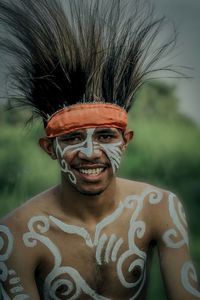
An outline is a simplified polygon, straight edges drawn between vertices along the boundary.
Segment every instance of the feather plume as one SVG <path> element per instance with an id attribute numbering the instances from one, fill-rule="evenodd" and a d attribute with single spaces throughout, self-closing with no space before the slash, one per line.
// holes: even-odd
<path id="1" fill-rule="evenodd" d="M 158 60 L 171 50 L 175 41 L 174 35 L 171 39 L 154 49 L 152 49 L 165 22 L 165 18 L 155 19 L 153 9 L 147 1 L 137 0 L 126 1 L 126 5 L 120 0 L 90 0 L 86 1 L 78 0 L 0 0 L 0 23 L 4 25 L 9 34 L 8 38 L 2 37 L 0 43 L 0 49 L 14 56 L 16 63 L 10 69 L 14 84 L 14 90 L 19 92 L 13 98 L 18 105 L 25 105 L 31 107 L 34 115 L 39 115 L 45 120 L 56 111 L 66 106 L 81 102 L 91 102 L 100 101 L 118 104 L 128 111 L 134 101 L 136 92 L 141 85 L 157 71 L 156 65 Z M 166 66 L 161 69 L 170 70 L 171 66 Z"/>

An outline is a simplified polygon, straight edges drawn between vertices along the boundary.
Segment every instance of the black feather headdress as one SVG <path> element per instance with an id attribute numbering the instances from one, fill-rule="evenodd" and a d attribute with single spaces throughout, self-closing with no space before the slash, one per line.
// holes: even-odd
<path id="1" fill-rule="evenodd" d="M 123 1 L 115 0 L 19 0 L 0 0 L 0 22 L 5 26 L 9 34 L 8 38 L 1 38 L 0 45 L 1 49 L 14 56 L 16 63 L 10 70 L 17 95 L 13 98 L 18 104 L 32 107 L 33 114 L 40 115 L 44 120 L 63 107 L 78 103 L 100 101 L 118 104 L 128 111 L 134 100 L 135 93 L 142 83 L 158 70 L 156 63 L 171 47 L 175 39 L 173 39 L 152 49 L 164 23 L 165 19 L 154 19 L 153 10 L 147 1 L 141 0 Z M 161 69 L 170 69 L 170 66 L 166 66 Z"/>

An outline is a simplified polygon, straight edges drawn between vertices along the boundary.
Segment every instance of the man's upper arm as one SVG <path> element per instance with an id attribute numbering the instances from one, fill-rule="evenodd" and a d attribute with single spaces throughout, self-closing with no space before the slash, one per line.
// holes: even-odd
<path id="1" fill-rule="evenodd" d="M 18 300 L 29 299 L 40 300 L 35 282 L 34 275 L 34 268 L 32 259 L 29 255 L 28 249 L 23 245 L 22 236 L 13 225 L 9 226 L 6 224 L 0 224 L 0 283 L 1 293 L 4 299 L 11 299 Z"/>
<path id="2" fill-rule="evenodd" d="M 189 246 L 187 228 L 187 224 L 183 207 L 178 198 L 173 193 L 169 193 L 166 200 L 163 205 L 161 212 L 157 218 L 157 238 L 160 262 L 161 270 L 166 288 L 167 294 L 170 300 L 191 300 L 200 299 L 200 291 L 198 288 L 197 279 L 194 266 L 189 253 Z"/>

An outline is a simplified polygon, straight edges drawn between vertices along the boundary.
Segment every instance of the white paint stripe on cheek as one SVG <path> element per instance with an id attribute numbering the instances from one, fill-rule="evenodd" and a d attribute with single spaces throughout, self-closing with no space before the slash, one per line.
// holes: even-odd
<path id="1" fill-rule="evenodd" d="M 58 141 L 58 139 L 56 136 L 56 154 L 58 158 L 61 168 L 61 170 L 65 173 L 67 173 L 70 181 L 74 184 L 78 183 L 77 182 L 77 180 L 75 175 L 70 169 L 69 171 L 69 167 L 67 163 L 64 158 L 64 154 L 66 151 L 66 146 L 62 151 L 62 149 Z"/>
<path id="2" fill-rule="evenodd" d="M 121 161 L 122 155 L 122 149 L 121 151 L 120 147 L 122 144 L 121 140 L 120 142 L 111 144 L 100 144 L 100 145 L 103 149 L 107 156 L 110 161 L 112 167 L 113 173 L 114 175 L 119 167 Z"/>

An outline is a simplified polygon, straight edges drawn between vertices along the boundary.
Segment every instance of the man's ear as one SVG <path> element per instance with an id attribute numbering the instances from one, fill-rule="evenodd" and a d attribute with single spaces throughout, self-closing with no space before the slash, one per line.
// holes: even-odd
<path id="1" fill-rule="evenodd" d="M 130 141 L 133 139 L 134 135 L 134 131 L 132 130 L 127 129 L 123 134 L 124 143 L 123 146 L 123 151 L 126 149 Z"/>
<path id="2" fill-rule="evenodd" d="M 55 153 L 53 145 L 53 140 L 49 138 L 44 136 L 45 137 L 41 137 L 39 140 L 39 144 L 42 149 L 53 159 L 55 159 L 53 160 L 57 159 L 56 153 Z"/>

